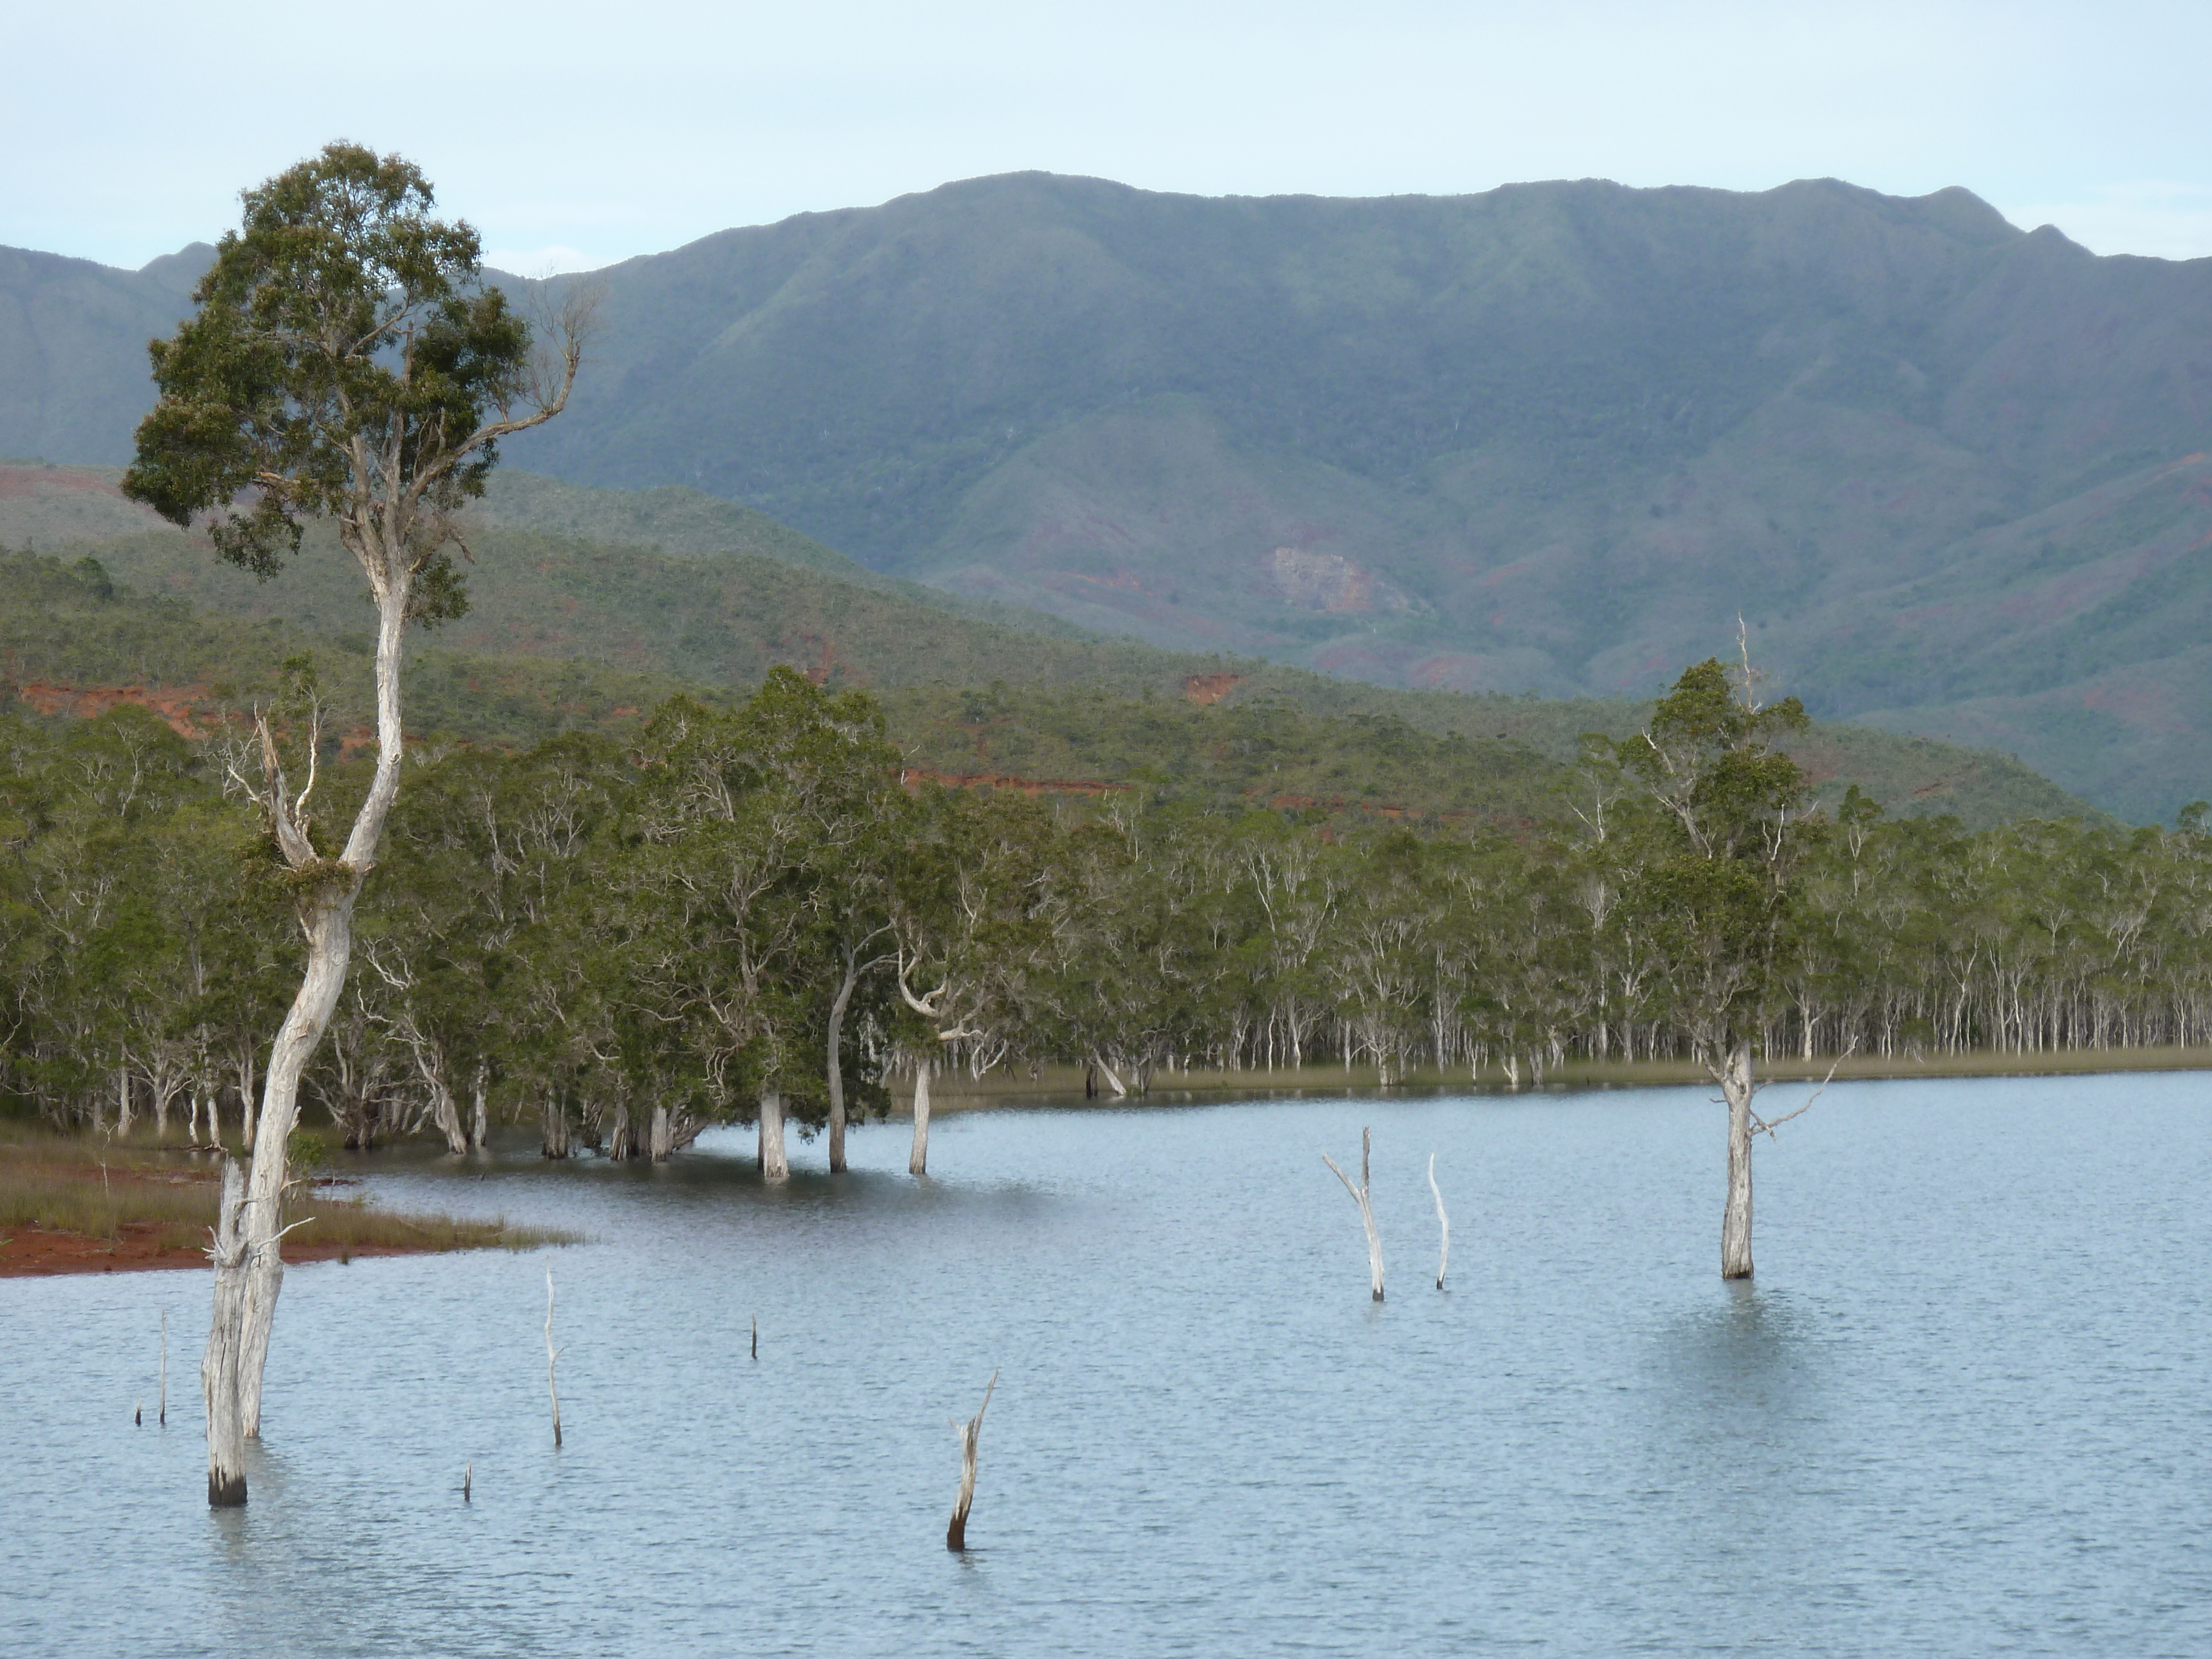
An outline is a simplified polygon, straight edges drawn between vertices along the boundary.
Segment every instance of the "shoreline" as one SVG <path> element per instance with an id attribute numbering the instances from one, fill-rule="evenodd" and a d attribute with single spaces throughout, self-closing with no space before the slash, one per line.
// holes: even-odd
<path id="1" fill-rule="evenodd" d="M 1200 1068 L 1155 1073 L 1147 1092 L 1115 1097 L 1102 1080 L 1095 1098 L 1085 1095 L 1083 1066 L 1060 1065 L 984 1076 L 943 1074 L 932 1079 L 933 1111 L 981 1109 L 1024 1104 L 1114 1106 L 1190 1103 L 1197 1097 L 1218 1097 L 1469 1094 L 1511 1097 L 1601 1089 L 1689 1086 L 1711 1082 L 1700 1067 L 1688 1060 L 1598 1061 L 1577 1059 L 1547 1068 L 1540 1085 L 1523 1066 L 1517 1088 L 1495 1064 L 1472 1076 L 1463 1068 L 1416 1067 L 1385 1085 L 1372 1064 L 1346 1068 L 1340 1061 L 1241 1072 Z M 1790 1057 L 1757 1062 L 1754 1073 L 1762 1083 L 1820 1082 L 1833 1066 L 1835 1081 L 2071 1076 L 2212 1070 L 2212 1045 L 2016 1053 L 1983 1051 L 1958 1054 Z M 911 1117 L 911 1085 L 892 1094 L 893 1114 Z"/>
<path id="2" fill-rule="evenodd" d="M 84 1233 L 31 1226 L 16 1227 L 0 1237 L 0 1279 L 96 1274 L 122 1272 L 159 1272 L 209 1268 L 204 1247 L 173 1243 L 164 1237 L 167 1229 L 161 1223 L 128 1223 L 119 1226 L 118 1238 L 108 1239 Z M 337 1243 L 296 1244 L 287 1239 L 279 1254 L 287 1268 L 311 1262 L 441 1253 L 435 1245 L 347 1244 Z"/>

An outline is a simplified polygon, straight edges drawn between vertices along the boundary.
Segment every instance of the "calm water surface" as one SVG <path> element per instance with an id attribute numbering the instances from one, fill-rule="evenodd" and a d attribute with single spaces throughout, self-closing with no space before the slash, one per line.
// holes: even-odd
<path id="1" fill-rule="evenodd" d="M 2206 1391 L 2212 1211 L 2212 1077 L 1841 1085 L 1759 1154 L 1757 1288 L 1717 1280 L 1722 1111 L 1700 1091 L 972 1114 L 940 1121 L 927 1183 L 905 1178 L 902 1125 L 857 1133 L 854 1175 L 832 1184 L 816 1143 L 786 1189 L 764 1189 L 734 1137 L 661 1170 L 513 1159 L 481 1182 L 420 1164 L 371 1177 L 379 1200 L 568 1224 L 595 1242 L 560 1251 L 305 1266 L 288 1273 L 247 1511 L 207 1511 L 197 1376 L 206 1282 L 175 1273 L 0 1283 L 0 1650 L 11 1655 L 380 1655 L 2100 1654 L 2212 1654 L 2212 1399 Z M 1370 1123 L 1391 1296 L 1371 1305 L 1355 1210 L 1318 1155 L 1352 1159 Z M 996 1367 L 968 1557 L 941 1547 L 958 1461 L 948 1418 L 971 1413 Z M 555 1268 L 566 1449 L 549 1444 L 543 1330 L 545 1262 Z M 1449 1291 L 1433 1289 L 1437 1230 L 1423 1170 L 1432 1149 L 1455 1226 Z M 172 1313 L 170 1426 L 151 1427 L 159 1312 Z"/>

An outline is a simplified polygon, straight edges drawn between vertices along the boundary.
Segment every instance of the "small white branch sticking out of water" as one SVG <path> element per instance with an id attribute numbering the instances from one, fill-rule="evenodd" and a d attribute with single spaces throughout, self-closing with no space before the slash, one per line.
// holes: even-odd
<path id="1" fill-rule="evenodd" d="M 1434 1199 L 1440 1227 L 1440 1256 L 1436 1284 L 1439 1291 L 1443 1288 L 1448 1264 L 1449 1224 L 1434 1172 L 1436 1155 L 1432 1151 L 1428 1163 L 1428 1179 Z"/>
<path id="2" fill-rule="evenodd" d="M 981 1424 L 995 1386 L 998 1372 L 995 1369 L 977 1413 L 964 1424 L 953 1419 L 952 1425 L 962 1446 L 963 1470 L 957 1500 L 948 1527 L 945 1547 L 952 1552 L 965 1552 L 965 1525 L 971 1506 L 977 1471 L 978 1444 Z"/>
<path id="3" fill-rule="evenodd" d="M 465 1504 L 472 1503 L 471 1491 L 472 1486 L 472 1458 L 465 1466 L 463 1492 Z"/>
<path id="4" fill-rule="evenodd" d="M 1337 1175 L 1358 1205 L 1366 1239 L 1370 1260 L 1372 1299 L 1378 1302 L 1384 1299 L 1384 1271 L 1378 1232 L 1372 1212 L 1370 1193 L 1369 1163 L 1371 1146 L 1371 1129 L 1363 1127 L 1362 1177 L 1356 1188 L 1348 1176 L 1326 1153 L 1322 1154 L 1325 1164 Z"/>
<path id="5" fill-rule="evenodd" d="M 167 1351 L 167 1316 L 165 1309 L 161 1314 L 159 1410 L 158 1424 L 161 1426 L 166 1426 L 166 1370 Z"/>
<path id="6" fill-rule="evenodd" d="M 549 1395 L 550 1399 L 554 1440 L 556 1449 L 562 1446 L 562 1435 L 555 1365 L 560 1352 L 565 1352 L 565 1346 L 556 1350 L 553 1338 L 554 1288 L 550 1262 L 546 1267 L 546 1281 L 548 1295 L 548 1306 L 545 1327 L 545 1339 L 548 1358 Z"/>

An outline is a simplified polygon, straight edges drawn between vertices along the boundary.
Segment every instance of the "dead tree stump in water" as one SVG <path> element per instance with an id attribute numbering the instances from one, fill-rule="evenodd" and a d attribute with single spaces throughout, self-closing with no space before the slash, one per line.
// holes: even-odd
<path id="1" fill-rule="evenodd" d="M 1449 1220 L 1434 1173 L 1435 1154 L 1432 1151 L 1428 1165 L 1428 1178 L 1434 1199 L 1440 1227 L 1440 1256 L 1436 1284 L 1439 1290 L 1443 1289 L 1449 1255 Z"/>
<path id="2" fill-rule="evenodd" d="M 970 1510 L 976 1477 L 980 1428 L 999 1374 L 995 1369 L 977 1413 L 964 1424 L 954 1420 L 952 1425 L 962 1446 L 963 1470 L 957 1499 L 948 1528 L 945 1547 L 951 1552 L 965 1552 L 965 1525 Z"/>
<path id="3" fill-rule="evenodd" d="M 566 1349 L 556 1349 L 553 1338 L 554 1287 L 550 1263 L 546 1267 L 548 1304 L 545 1325 L 545 1339 L 548 1358 L 549 1395 L 550 1399 L 554 1441 L 556 1449 L 562 1446 L 562 1435 L 555 1365 L 560 1352 Z"/>
<path id="4" fill-rule="evenodd" d="M 1343 1183 L 1358 1206 L 1365 1235 L 1370 1261 L 1372 1299 L 1378 1302 L 1384 1299 L 1384 1271 L 1378 1232 L 1371 1208 L 1369 1173 L 1371 1130 L 1363 1127 L 1362 1176 L 1357 1187 L 1325 1152 L 1322 1156 L 1325 1163 Z"/>

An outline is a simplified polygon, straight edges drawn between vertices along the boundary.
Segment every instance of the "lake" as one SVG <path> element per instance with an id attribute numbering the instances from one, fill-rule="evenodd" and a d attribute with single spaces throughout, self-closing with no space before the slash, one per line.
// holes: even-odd
<path id="1" fill-rule="evenodd" d="M 1690 1653 L 2194 1656 L 2212 1652 L 2211 1076 L 1840 1084 L 1758 1152 L 1756 1286 L 1718 1280 L 1724 1110 L 1704 1090 L 969 1112 L 938 1120 L 927 1182 L 906 1177 L 903 1123 L 855 1131 L 853 1175 L 832 1183 L 817 1140 L 781 1190 L 762 1186 L 736 1133 L 666 1166 L 545 1165 L 520 1146 L 481 1182 L 409 1153 L 368 1165 L 379 1200 L 573 1226 L 594 1242 L 560 1250 L 315 1264 L 288 1272 L 246 1511 L 207 1510 L 197 1364 L 208 1313 L 205 1277 L 176 1273 L 0 1282 L 0 1650 L 27 1655 L 1325 1655 Z M 959 1468 L 951 1419 L 973 1413 L 995 1368 L 966 1557 L 942 1547 Z M 1320 1157 L 1353 1168 L 1368 1124 L 1389 1298 L 1373 1304 L 1356 1208 Z M 551 1263 L 566 1446 L 550 1445 L 543 1328 Z M 1434 1289 L 1437 1232 L 1425 1171 L 1431 1151 L 1454 1226 L 1448 1290 Z M 153 1426 L 158 1322 L 171 1317 L 169 1426 Z"/>

